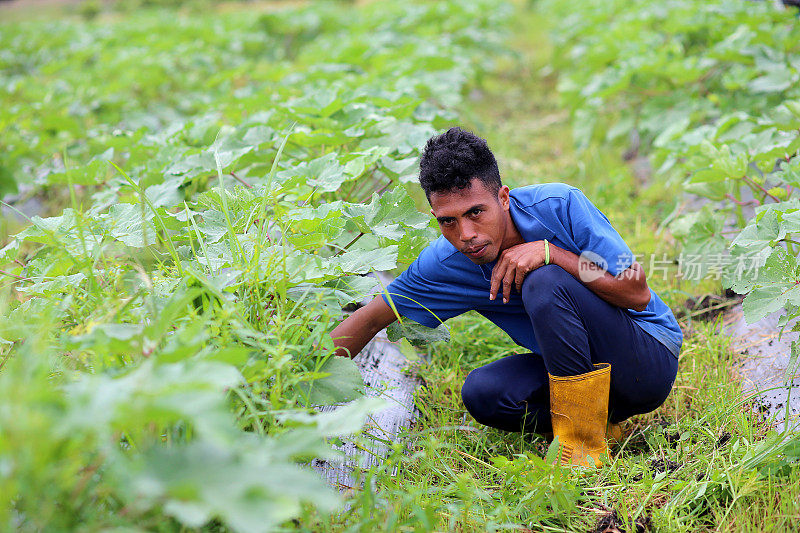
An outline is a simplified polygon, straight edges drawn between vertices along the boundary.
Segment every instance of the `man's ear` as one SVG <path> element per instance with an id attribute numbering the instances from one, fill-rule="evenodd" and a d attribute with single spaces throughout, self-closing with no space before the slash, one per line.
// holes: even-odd
<path id="1" fill-rule="evenodd" d="M 508 186 L 502 185 L 498 191 L 498 200 L 502 207 L 506 210 L 508 210 L 510 206 L 510 195 L 509 197 L 510 190 Z"/>

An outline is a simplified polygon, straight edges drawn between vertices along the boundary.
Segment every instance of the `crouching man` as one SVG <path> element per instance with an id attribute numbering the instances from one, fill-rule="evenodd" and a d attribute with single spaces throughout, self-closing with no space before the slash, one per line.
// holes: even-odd
<path id="1" fill-rule="evenodd" d="M 647 284 L 643 270 L 609 220 L 579 189 L 562 183 L 546 183 L 511 189 L 502 185 L 496 160 L 484 140 L 456 127 L 428 141 L 420 162 L 420 182 L 443 235 L 425 248 L 408 269 L 388 286 L 387 292 L 399 314 L 429 327 L 473 309 L 508 333 L 514 341 L 532 353 L 512 355 L 476 369 L 467 376 L 461 392 L 465 407 L 479 423 L 508 431 L 553 432 L 561 445 L 561 461 L 565 464 L 599 465 L 599 457 L 608 454 L 607 433 L 615 424 L 631 416 L 652 411 L 664 402 L 674 383 L 683 335 L 671 311 Z M 385 293 L 347 318 L 331 332 L 339 355 L 356 355 L 376 333 L 397 319 Z"/>

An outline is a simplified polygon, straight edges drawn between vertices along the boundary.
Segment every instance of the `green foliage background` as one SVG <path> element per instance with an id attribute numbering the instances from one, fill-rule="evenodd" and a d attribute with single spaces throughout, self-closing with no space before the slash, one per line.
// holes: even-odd
<path id="1" fill-rule="evenodd" d="M 86 4 L 76 16 L 0 22 L 0 189 L 43 200 L 48 213 L 32 217 L 2 250 L 3 306 L 0 331 L 0 528 L 26 530 L 403 530 L 587 530 L 613 509 L 624 529 L 647 523 L 658 530 L 787 528 L 797 513 L 796 439 L 769 431 L 729 374 L 730 350 L 711 325 L 691 324 L 674 393 L 656 413 L 634 420 L 628 438 L 607 468 L 582 475 L 550 464 L 542 438 L 477 429 L 466 417 L 457 392 L 467 372 L 517 349 L 510 340 L 473 315 L 453 321 L 451 342 L 421 364 L 420 419 L 382 465 L 363 474 L 363 489 L 341 497 L 300 464 L 313 457 L 334 459 L 330 443 L 357 432 L 381 403 L 362 397 L 360 373 L 348 359 L 333 359 L 329 333 L 346 305 L 381 290 L 367 272 L 394 269 L 410 261 L 436 232 L 411 195 L 420 147 L 431 134 L 468 116 L 496 147 L 508 183 L 566 180 L 578 184 L 610 214 L 634 250 L 672 251 L 669 227 L 687 252 L 751 257 L 761 269 L 748 279 L 726 270 L 724 283 L 746 293 L 745 312 L 751 320 L 787 305 L 787 318 L 797 314 L 797 214 L 800 51 L 796 16 L 765 2 L 535 2 L 528 6 L 451 0 L 444 2 L 313 3 L 285 8 L 261 1 L 217 8 L 215 2 L 189 2 L 177 9 L 154 2 Z M 627 148 L 655 163 L 656 179 L 644 188 L 618 156 Z M 680 218 L 663 210 L 683 191 L 715 202 Z M 668 303 L 677 304 L 686 293 L 680 282 L 649 280 Z M 312 406 L 355 400 L 330 416 L 314 414 Z M 564 109 L 572 116 L 577 153 L 568 148 Z"/>
<path id="2" fill-rule="evenodd" d="M 654 6 L 647 2 L 581 2 L 576 10 L 557 2 L 542 1 L 543 10 L 565 22 L 555 35 L 558 51 L 553 62 L 562 72 L 558 88 L 575 121 L 574 135 L 578 145 L 585 147 L 594 139 L 608 144 L 625 137 L 632 139 L 634 149 L 650 156 L 661 179 L 680 182 L 684 191 L 709 199 L 702 207 L 680 216 L 670 215 L 664 222 L 681 242 L 685 255 L 706 258 L 695 265 L 700 276 L 721 275 L 724 286 L 746 296 L 743 309 L 749 323 L 786 308 L 781 325 L 800 315 L 798 247 L 800 196 L 800 27 L 796 8 L 782 9 L 767 2 L 735 3 L 674 0 Z M 792 344 L 792 361 L 798 361 L 800 343 Z"/>
<path id="3" fill-rule="evenodd" d="M 383 405 L 363 398 L 340 414 L 310 416 L 310 407 L 359 399 L 363 385 L 359 371 L 349 359 L 333 359 L 329 332 L 345 306 L 381 289 L 368 273 L 410 262 L 434 234 L 403 185 L 415 175 L 419 149 L 431 134 L 457 118 L 453 111 L 468 83 L 474 82 L 501 51 L 496 30 L 510 11 L 500 3 L 455 1 L 438 3 L 375 4 L 356 9 L 328 2 L 255 14 L 247 9 L 205 14 L 163 9 L 133 10 L 126 15 L 0 25 L 1 171 L 4 191 L 26 186 L 42 197 L 51 194 L 70 205 L 56 216 L 36 217 L 0 251 L 8 281 L 0 335 L 4 346 L 0 458 L 0 521 L 4 528 L 35 530 L 131 526 L 161 529 L 218 525 L 236 531 L 266 531 L 300 515 L 304 504 L 324 513 L 338 508 L 340 497 L 295 461 L 335 456 L 324 439 L 358 432 L 366 414 Z"/>

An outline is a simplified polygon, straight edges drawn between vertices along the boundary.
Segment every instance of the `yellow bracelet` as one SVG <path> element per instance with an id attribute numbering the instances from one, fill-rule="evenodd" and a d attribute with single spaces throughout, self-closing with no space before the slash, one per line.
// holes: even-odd
<path id="1" fill-rule="evenodd" d="M 549 264 L 550 255 L 549 252 L 549 244 L 547 240 L 548 239 L 544 239 L 545 251 L 545 260 L 544 264 L 546 265 Z"/>

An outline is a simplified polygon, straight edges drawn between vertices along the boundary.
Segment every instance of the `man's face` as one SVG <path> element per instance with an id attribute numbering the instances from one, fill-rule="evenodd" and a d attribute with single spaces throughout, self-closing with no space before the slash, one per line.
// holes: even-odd
<path id="1" fill-rule="evenodd" d="M 513 224 L 509 215 L 509 189 L 505 186 L 501 187 L 497 194 L 490 192 L 479 179 L 473 179 L 468 188 L 449 191 L 432 192 L 430 196 L 431 212 L 438 222 L 443 236 L 455 247 L 477 264 L 485 264 L 496 260 L 503 247 L 503 241 L 509 237 L 509 225 Z"/>

